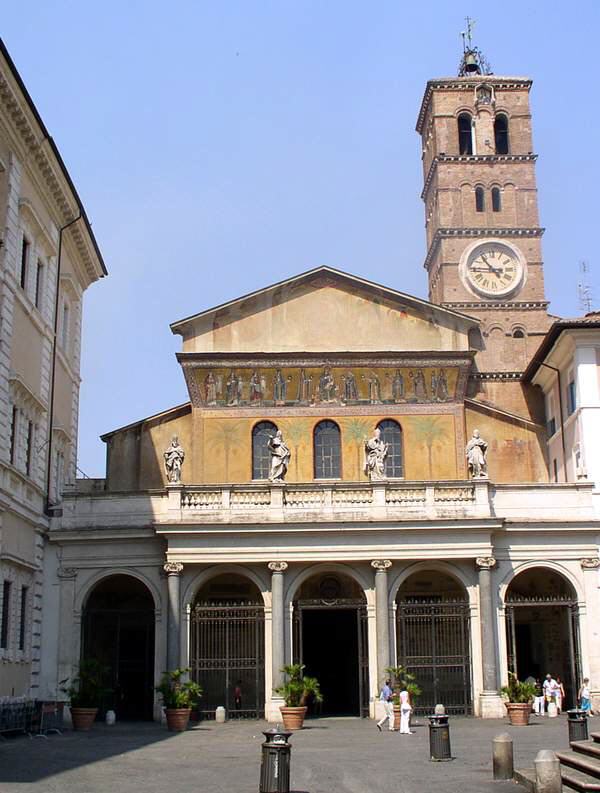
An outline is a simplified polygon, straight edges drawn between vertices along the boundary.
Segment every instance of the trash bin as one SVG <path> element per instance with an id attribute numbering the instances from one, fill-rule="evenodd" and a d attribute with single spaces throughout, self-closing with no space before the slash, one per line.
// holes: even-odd
<path id="1" fill-rule="evenodd" d="M 587 740 L 588 738 L 588 723 L 586 713 L 586 711 L 579 709 L 572 709 L 567 711 L 568 717 L 568 724 L 569 742 Z"/>
<path id="2" fill-rule="evenodd" d="M 291 746 L 288 742 L 291 732 L 276 728 L 262 732 L 266 739 L 262 746 L 262 754 L 259 793 L 289 793 L 290 777 L 290 762 Z"/>
<path id="3" fill-rule="evenodd" d="M 429 721 L 430 755 L 431 761 L 447 761 L 452 760 L 450 744 L 448 715 L 433 715 L 428 717 Z"/>

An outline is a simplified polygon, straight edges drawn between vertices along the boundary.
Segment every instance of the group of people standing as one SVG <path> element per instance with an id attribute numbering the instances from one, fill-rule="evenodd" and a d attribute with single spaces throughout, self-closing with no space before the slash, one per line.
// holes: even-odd
<path id="1" fill-rule="evenodd" d="M 381 732 L 387 720 L 389 731 L 395 731 L 394 702 L 394 693 L 390 679 L 386 679 L 385 683 L 381 690 L 380 699 L 383 703 L 384 707 L 384 716 L 377 724 L 377 728 Z M 409 692 L 404 688 L 399 692 L 398 699 L 400 707 L 400 726 L 399 730 L 400 734 L 415 734 L 410 729 L 410 718 L 412 709 Z"/>
<path id="2" fill-rule="evenodd" d="M 566 696 L 564 685 L 560 676 L 553 677 L 549 672 L 542 682 L 539 678 L 535 680 L 536 693 L 534 699 L 534 712 L 538 715 L 542 716 L 548 714 L 551 703 L 555 705 L 557 715 L 561 713 Z M 585 711 L 587 715 L 592 716 L 591 703 L 591 695 L 589 683 L 589 678 L 584 678 L 583 683 L 578 692 L 578 705 L 580 709 Z"/>

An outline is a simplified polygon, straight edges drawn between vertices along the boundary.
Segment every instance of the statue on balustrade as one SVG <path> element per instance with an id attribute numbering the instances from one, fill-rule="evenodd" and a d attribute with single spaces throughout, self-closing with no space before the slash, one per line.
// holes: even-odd
<path id="1" fill-rule="evenodd" d="M 388 444 L 381 439 L 381 430 L 377 427 L 372 438 L 365 440 L 365 462 L 364 471 L 369 477 L 370 481 L 380 481 L 385 480 L 385 462 L 388 452 Z"/>
<path id="2" fill-rule="evenodd" d="M 478 429 L 474 429 L 473 434 L 466 447 L 466 453 L 469 472 L 473 479 L 488 477 L 487 468 L 487 454 L 488 444 L 481 437 Z"/>
<path id="3" fill-rule="evenodd" d="M 164 460 L 168 483 L 173 484 L 179 484 L 181 481 L 181 471 L 183 462 L 185 457 L 185 453 L 183 449 L 180 445 L 177 436 L 173 436 L 172 440 L 170 445 L 164 453 Z"/>
<path id="4" fill-rule="evenodd" d="M 271 454 L 271 465 L 269 479 L 272 482 L 282 482 L 286 474 L 291 457 L 291 452 L 283 438 L 282 431 L 278 430 L 275 435 L 269 437 L 268 448 Z"/>

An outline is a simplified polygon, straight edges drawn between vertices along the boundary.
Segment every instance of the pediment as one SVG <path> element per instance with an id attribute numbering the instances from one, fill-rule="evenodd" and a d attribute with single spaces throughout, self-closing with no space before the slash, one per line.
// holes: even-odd
<path id="1" fill-rule="evenodd" d="M 319 353 L 337 352 L 468 351 L 468 330 L 479 325 L 477 320 L 400 292 L 327 267 L 321 267 L 172 324 L 172 332 L 183 336 L 183 353 L 287 353 L 299 351 Z"/>

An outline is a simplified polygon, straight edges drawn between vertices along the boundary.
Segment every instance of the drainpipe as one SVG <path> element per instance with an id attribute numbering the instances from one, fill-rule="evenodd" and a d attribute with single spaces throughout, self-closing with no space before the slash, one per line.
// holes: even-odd
<path id="1" fill-rule="evenodd" d="M 561 377 L 559 369 L 541 361 L 536 361 L 537 364 L 548 368 L 556 373 L 557 377 L 559 400 L 560 426 L 563 462 L 564 478 L 565 484 L 567 481 L 566 452 L 564 435 L 563 412 L 562 389 Z"/>
<path id="2" fill-rule="evenodd" d="M 59 314 L 60 288 L 62 243 L 63 235 L 64 231 L 81 219 L 82 215 L 81 210 L 77 216 L 59 229 L 59 237 L 57 259 L 56 288 L 53 336 L 49 410 L 48 424 L 47 451 L 46 489 L 45 506 L 45 512 L 47 516 L 53 516 L 53 507 L 50 500 L 51 474 L 52 468 L 52 448 L 53 444 L 52 439 L 54 404 L 55 400 L 55 384 L 58 330 Z"/>

